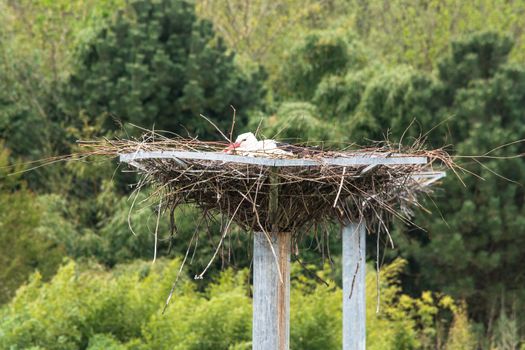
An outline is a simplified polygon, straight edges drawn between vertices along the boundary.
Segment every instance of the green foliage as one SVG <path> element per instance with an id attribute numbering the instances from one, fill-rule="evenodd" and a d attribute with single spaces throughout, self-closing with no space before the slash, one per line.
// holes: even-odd
<path id="1" fill-rule="evenodd" d="M 426 136 L 429 146 L 456 145 L 452 151 L 464 155 L 479 155 L 508 142 L 524 138 L 525 68 L 524 3 L 517 1 L 471 1 L 433 0 L 421 2 L 393 1 L 275 1 L 270 5 L 260 0 L 196 1 L 196 16 L 192 1 L 0 0 L 0 136 L 11 153 L 0 147 L 0 303 L 5 303 L 35 269 L 48 281 L 65 255 L 83 260 L 93 258 L 107 267 L 137 258 L 152 259 L 157 203 L 143 201 L 149 194 L 140 194 L 130 215 L 132 234 L 127 220 L 133 200 L 123 196 L 134 179 L 117 171 L 113 184 L 114 163 L 77 162 L 42 168 L 19 176 L 6 176 L 15 159 L 30 160 L 75 151 L 74 140 L 120 134 L 113 120 L 164 129 L 185 134 L 182 126 L 204 138 L 216 138 L 216 131 L 197 114 L 210 116 L 222 129 L 228 129 L 232 114 L 230 104 L 237 108 L 238 129 L 261 126 L 263 136 L 304 141 L 323 140 L 364 143 L 385 138 L 409 144 L 442 122 L 443 126 Z M 464 175 L 465 188 L 451 173 L 434 198 L 441 214 L 418 214 L 415 222 L 421 227 L 398 227 L 395 238 L 401 255 L 410 260 L 404 287 L 412 291 L 441 290 L 468 301 L 468 312 L 479 321 L 494 324 L 492 346 L 499 348 L 519 346 L 524 315 L 509 316 L 508 309 L 523 309 L 524 292 L 522 263 L 525 192 L 520 184 L 525 174 L 523 160 L 490 158 L 463 164 L 485 180 Z M 168 322 L 148 308 L 144 323 L 130 322 L 145 318 L 140 312 L 116 307 L 118 296 L 111 294 L 102 281 L 124 294 L 136 288 L 123 278 L 133 272 L 120 270 L 112 277 L 98 268 L 66 277 L 66 269 L 50 284 L 35 281 L 21 292 L 29 306 L 17 305 L 21 313 L 1 321 L 0 340 L 23 347 L 39 343 L 34 349 L 55 348 L 56 341 L 64 348 L 146 348 L 149 341 L 160 343 L 165 338 L 177 344 L 188 337 L 203 346 L 236 349 L 249 348 L 249 310 L 246 277 L 231 275 L 219 283 L 237 292 L 228 295 L 189 291 L 180 316 L 168 316 Z M 440 322 L 443 296 L 425 293 L 419 300 L 403 295 L 395 278 L 382 287 L 381 315 L 373 316 L 373 303 L 369 303 L 369 345 L 377 349 L 428 348 L 447 332 Z M 341 336 L 336 330 L 340 290 L 317 288 L 303 280 L 295 285 L 292 343 L 298 348 L 337 348 Z M 201 236 L 190 273 L 199 273 L 217 247 L 213 237 L 205 237 L 192 208 L 175 211 L 176 235 L 169 239 L 168 217 L 160 219 L 159 255 L 165 255 L 171 240 L 173 256 L 184 254 L 195 231 Z M 447 348 L 470 348 L 473 334 L 463 308 L 457 309 Z M 233 250 L 232 261 L 239 266 L 249 266 L 247 237 L 235 229 L 223 252 Z M 258 68 L 262 64 L 271 75 L 265 84 L 275 105 L 261 107 L 263 77 Z M 506 157 L 525 152 L 522 143 L 491 151 L 488 156 Z M 227 303 L 239 303 L 230 323 L 216 315 L 229 311 Z M 77 278 L 85 278 L 72 295 L 64 287 Z M 143 286 L 159 305 L 165 294 Z M 209 340 L 202 329 L 221 330 Z M 56 305 L 63 295 L 71 310 Z M 41 320 L 52 333 L 47 333 L 33 320 Z M 161 334 L 149 323 L 154 321 L 165 331 Z M 183 320 L 194 328 L 174 327 Z M 128 269 L 148 270 L 138 263 Z M 92 280 L 103 293 L 88 287 Z M 195 317 L 192 306 L 203 312 Z M 211 271 L 222 265 L 218 258 Z M 501 315 L 491 312 L 502 306 Z M 223 340 L 235 338 L 236 345 Z M 369 289 L 369 301 L 376 297 Z M 96 312 L 85 307 L 95 304 Z"/>
<path id="2" fill-rule="evenodd" d="M 185 0 L 163 0 L 157 2 L 134 0 L 94 36 L 81 45 L 78 51 L 74 71 L 64 88 L 64 103 L 70 122 L 74 123 L 79 113 L 85 113 L 92 117 L 108 114 L 122 122 L 130 122 L 144 127 L 162 129 L 185 134 L 183 126 L 193 133 L 209 137 L 216 134 L 212 126 L 198 116 L 202 113 L 215 121 L 225 130 L 231 121 L 232 113 L 231 104 L 238 110 L 238 123 L 243 123 L 250 108 L 257 106 L 261 92 L 255 76 L 246 76 L 235 66 L 233 53 L 228 52 L 221 38 L 215 37 L 210 23 L 195 16 L 193 3 Z M 104 127 L 110 130 L 114 128 L 109 118 Z"/>
<path id="3" fill-rule="evenodd" d="M 353 138 L 359 140 L 366 138 L 373 140 L 380 140 L 389 139 L 393 141 L 399 140 L 404 133 L 406 144 L 411 142 L 409 137 L 416 137 L 429 130 L 440 122 L 439 107 L 440 90 L 435 81 L 430 76 L 407 67 L 397 67 L 396 69 L 380 71 L 377 75 L 371 78 L 362 93 L 360 102 L 348 123 Z M 407 130 L 413 120 L 417 120 L 417 127 Z M 352 84 L 362 84 L 354 79 L 349 82 Z M 347 88 L 352 91 L 357 89 L 351 85 Z"/>
<path id="4" fill-rule="evenodd" d="M 153 258 L 154 240 L 154 236 L 157 218 L 152 201 L 148 201 L 142 204 L 139 204 L 147 199 L 148 194 L 141 193 L 136 196 L 133 196 L 129 199 L 125 197 L 118 198 L 113 205 L 110 212 L 100 218 L 99 225 L 99 229 L 94 233 L 99 245 L 92 246 L 95 250 L 94 254 L 99 260 L 107 265 L 112 266 L 118 262 L 122 262 L 131 260 L 135 258 Z M 169 230 L 166 220 L 162 220 L 162 226 L 159 222 L 159 236 L 164 237 Z M 88 257 L 91 254 L 81 254 Z"/>
<path id="5" fill-rule="evenodd" d="M 97 334 L 92 337 L 89 341 L 89 346 L 88 344 L 87 350 L 125 350 L 128 348 L 119 342 L 114 337 L 109 334 Z"/>
<path id="6" fill-rule="evenodd" d="M 452 42 L 451 46 L 450 53 L 440 60 L 438 66 L 439 77 L 446 85 L 448 90 L 454 91 L 460 88 L 465 88 L 472 82 L 491 78 L 507 60 L 513 46 L 513 42 L 510 37 L 500 35 L 494 32 L 480 32 L 473 35 Z"/>
<path id="7" fill-rule="evenodd" d="M 279 75 L 281 80 L 276 83 L 282 87 L 278 88 L 277 92 L 293 99 L 307 100 L 312 98 L 318 85 L 324 77 L 331 75 L 339 75 L 351 69 L 355 70 L 363 67 L 366 62 L 367 58 L 362 47 L 350 33 L 346 33 L 339 31 L 322 31 L 309 34 L 303 39 L 291 50 L 289 55 L 282 66 L 282 70 Z"/>
<path id="8" fill-rule="evenodd" d="M 13 194 L 4 194 L 0 195 L 0 236 L 2 241 L 0 262 L 3 266 L 0 273 L 1 288 L 0 291 L 0 302 L 5 302 L 14 292 L 18 286 L 24 282 L 27 277 L 34 269 L 34 262 L 45 262 L 43 254 L 40 250 L 44 245 L 40 242 L 34 242 L 35 237 L 32 234 L 32 229 L 38 222 L 38 213 L 32 204 L 33 198 L 30 193 L 24 191 Z"/>
<path id="9" fill-rule="evenodd" d="M 7 176 L 8 170 L 20 171 L 20 167 L 11 167 L 9 160 L 9 151 L 0 144 L 0 259 L 0 304 L 4 303 L 10 299 L 18 287 L 25 282 L 30 274 L 36 269 L 40 270 L 45 279 L 53 275 L 61 261 L 64 253 L 64 249 L 60 241 L 55 240 L 48 236 L 43 227 L 42 222 L 45 217 L 45 208 L 39 198 L 32 194 L 20 180 L 19 176 Z"/>
<path id="10" fill-rule="evenodd" d="M 177 290 L 165 315 L 160 314 L 179 266 L 179 260 L 169 262 L 160 260 L 153 265 L 149 262 L 137 262 L 132 265 L 117 267 L 111 272 L 105 272 L 100 267 L 92 266 L 87 270 L 71 262 L 61 268 L 50 284 L 43 284 L 37 273 L 29 284 L 18 291 L 16 298 L 4 309 L 0 326 L 0 347 L 5 348 L 20 349 L 32 346 L 57 349 L 102 348 L 109 346 L 113 349 L 127 349 L 172 348 L 176 346 L 183 349 L 195 347 L 201 349 L 228 349 L 229 344 L 246 342 L 251 333 L 249 328 L 251 316 L 250 301 L 246 294 L 246 273 L 235 276 L 228 271 L 203 294 L 196 293 L 193 284 L 180 280 Z"/>
<path id="11" fill-rule="evenodd" d="M 212 284 L 203 295 L 186 295 L 176 298 L 171 304 L 167 316 L 154 315 L 144 329 L 144 336 L 147 341 L 148 347 L 159 349 L 228 349 L 230 345 L 247 342 L 251 337 L 251 302 L 247 295 L 247 276 L 246 272 L 236 275 L 230 270 L 221 275 L 216 284 Z"/>
<path id="12" fill-rule="evenodd" d="M 399 275 L 405 270 L 407 264 L 406 260 L 396 259 L 391 264 L 381 268 L 379 282 L 379 291 L 377 287 L 377 276 L 372 273 L 367 274 L 367 347 L 381 349 L 434 349 L 441 339 L 440 329 L 447 325 L 446 316 L 451 313 L 455 314 L 456 309 L 453 300 L 450 296 L 424 291 L 418 299 L 402 293 Z"/>
<path id="13" fill-rule="evenodd" d="M 389 69 L 376 64 L 366 65 L 368 59 L 360 43 L 342 32 L 332 31 L 317 35 L 313 35 L 298 44 L 294 53 L 283 66 L 283 78 L 287 85 L 286 91 L 294 98 L 301 99 L 308 102 L 285 102 L 278 106 L 275 116 L 264 118 L 263 129 L 265 133 L 273 134 L 278 133 L 280 137 L 297 138 L 304 140 L 326 140 L 344 142 L 359 142 L 364 139 L 381 140 L 392 137 L 394 141 L 404 134 L 408 142 L 430 129 L 442 120 L 441 105 L 444 93 L 440 82 L 427 74 L 406 66 Z M 419 127 L 405 131 L 414 119 Z M 337 47 L 336 54 L 325 47 Z M 253 118 L 252 127 L 258 122 L 257 118 Z M 315 67 L 326 67 L 322 70 Z"/>
<path id="14" fill-rule="evenodd" d="M 15 2 L 0 0 L 0 137 L 4 138 L 16 156 L 39 158 L 61 152 L 68 148 L 66 128 L 70 125 L 65 125 L 61 119 L 62 114 L 58 110 L 59 96 L 58 87 L 70 70 L 71 54 L 79 39 L 85 35 L 114 8 L 123 4 L 122 0 L 97 1 L 93 0 L 78 0 L 74 1 L 64 0 L 51 1 L 45 0 L 23 0 Z"/>
<path id="15" fill-rule="evenodd" d="M 483 159 L 483 165 L 476 161 L 465 165 L 467 170 L 483 177 L 463 176 L 464 186 L 452 175 L 444 183 L 444 190 L 447 195 L 437 197 L 436 204 L 446 221 L 438 217 L 420 216 L 419 225 L 429 230 L 426 234 L 412 229 L 411 239 L 402 242 L 403 252 L 417 262 L 418 270 L 424 275 L 424 287 L 440 288 L 458 297 L 467 298 L 471 312 L 482 320 L 489 316 L 485 313 L 496 305 L 504 290 L 509 299 L 522 300 L 523 290 L 521 282 L 523 275 L 520 271 L 524 224 L 523 187 L 519 183 L 525 175 L 525 163 L 520 159 L 503 157 L 524 153 L 523 144 L 518 143 L 490 152 L 491 159 Z M 457 66 L 467 85 L 456 89 L 455 79 L 443 82 L 446 98 L 451 100 L 450 104 L 445 104 L 447 114 L 454 115 L 448 123 L 449 136 L 459 154 L 466 155 L 481 155 L 510 141 L 522 139 L 525 130 L 520 118 L 525 112 L 523 101 L 525 100 L 525 67 L 505 63 L 505 58 L 497 58 L 507 51 L 507 38 L 483 33 L 474 35 L 453 47 L 449 57 L 444 59 L 440 72 L 450 72 Z M 465 76 L 464 65 L 451 59 L 457 55 L 465 58 L 470 66 L 478 62 L 477 69 L 469 69 L 471 76 Z M 487 62 L 493 62 L 497 66 L 487 67 Z M 517 271 L 513 275 L 507 271 Z M 446 270 L 446 274 L 438 272 Z"/>
<path id="16" fill-rule="evenodd" d="M 448 340 L 445 346 L 446 350 L 463 350 L 476 349 L 476 341 L 468 319 L 468 313 L 467 315 L 466 305 L 463 303 L 457 307 L 452 324 L 449 330 Z"/>
<path id="17" fill-rule="evenodd" d="M 16 297 L 0 311 L 0 348 L 21 349 L 32 347 L 63 349 L 187 349 L 214 349 L 237 350 L 250 348 L 252 309 L 249 294 L 249 275 L 247 269 L 236 273 L 227 269 L 201 293 L 196 291 L 197 283 L 181 278 L 166 313 L 162 315 L 162 307 L 179 267 L 180 259 L 171 261 L 159 260 L 154 264 L 143 262 L 117 266 L 111 271 L 105 271 L 99 265 L 81 266 L 71 261 L 64 265 L 49 283 L 43 283 L 40 274 L 34 274 L 29 283 L 18 291 Z M 397 278 L 404 265 L 404 261 L 398 261 L 382 270 L 381 302 L 382 312 L 376 315 L 374 302 L 369 302 L 367 308 L 368 349 L 414 349 L 419 347 L 436 325 L 433 318 L 438 311 L 451 306 L 444 303 L 438 305 L 427 296 L 417 299 L 401 294 Z M 319 285 L 303 275 L 299 265 L 294 265 L 292 271 L 291 316 L 291 348 L 308 350 L 341 348 L 341 289 L 328 279 L 331 286 Z M 376 300 L 375 275 L 370 271 L 367 277 L 367 300 Z M 327 279 L 328 270 L 316 272 L 322 278 Z"/>
<path id="18" fill-rule="evenodd" d="M 82 37 L 113 11 L 124 4 L 124 0 L 106 0 L 102 1 L 90 0 L 77 0 L 73 1 L 63 0 L 20 0 L 15 3 L 3 0 L 0 3 L 2 11 L 2 23 L 6 25 L 4 34 L 10 45 L 16 46 L 17 51 L 11 53 L 27 57 L 32 55 L 40 59 L 36 66 L 38 75 L 34 78 L 42 78 L 49 83 L 56 84 L 61 77 L 69 71 L 71 52 Z"/>
<path id="19" fill-rule="evenodd" d="M 13 159 L 28 161 L 50 157 L 70 151 L 76 135 L 71 134 L 70 126 L 64 121 L 58 105 L 60 98 L 58 88 L 69 71 L 70 55 L 80 34 L 94 25 L 105 16 L 108 9 L 116 5 L 121 0 L 98 2 L 100 1 L 21 1 L 13 2 L 0 0 L 0 135 L 11 150 Z M 51 191 L 63 194 L 69 189 L 70 174 L 65 171 L 63 166 L 56 165 L 42 168 L 24 174 L 28 187 L 41 193 Z"/>
<path id="20" fill-rule="evenodd" d="M 274 115 L 266 116 L 262 113 L 253 116 L 253 117 L 248 129 L 255 130 L 259 125 L 264 137 L 271 138 L 277 137 L 282 140 L 286 140 L 292 142 L 301 142 L 327 140 L 333 140 L 339 138 L 341 130 L 326 122 L 321 118 L 317 108 L 313 104 L 305 102 L 285 102 L 280 105 Z"/>
<path id="21" fill-rule="evenodd" d="M 37 78 L 36 66 L 38 58 L 36 54 L 24 52 L 9 35 L 9 23 L 5 13 L 0 15 L 0 63 L 0 137 L 6 140 L 6 145 L 13 150 L 16 156 L 33 156 L 42 154 L 42 150 L 48 146 L 50 129 L 48 115 L 48 97 L 45 92 L 46 88 L 44 82 Z M 37 124 L 40 128 L 34 128 Z"/>
<path id="22" fill-rule="evenodd" d="M 335 287 L 335 283 L 327 279 L 327 271 L 322 270 L 317 272 L 318 275 L 329 283 L 331 287 L 327 287 L 316 283 L 310 276 L 301 274 L 300 264 L 292 265 L 291 304 L 291 333 L 290 338 L 291 348 L 298 349 L 312 350 L 317 349 L 337 349 L 341 347 L 342 337 L 341 331 L 342 319 L 342 292 L 340 288 Z"/>
<path id="23" fill-rule="evenodd" d="M 361 70 L 347 72 L 343 75 L 329 76 L 322 80 L 316 88 L 313 101 L 323 113 L 326 119 L 333 120 L 339 120 L 343 122 L 349 120 L 351 115 L 354 114 L 360 103 L 368 83 L 375 75 L 377 71 L 381 71 L 382 66 L 367 67 Z"/>
<path id="24" fill-rule="evenodd" d="M 214 27 L 225 40 L 228 46 L 238 53 L 240 61 L 246 69 L 250 69 L 253 65 L 263 65 L 270 75 L 272 83 L 280 74 L 282 63 L 288 54 L 291 45 L 313 29 L 322 29 L 332 22 L 331 12 L 335 10 L 337 1 L 293 0 L 275 0 L 270 4 L 263 0 L 228 0 L 224 1 L 202 0 L 196 0 L 197 14 L 213 22 Z M 336 6 L 341 10 L 341 6 Z"/>
<path id="25" fill-rule="evenodd" d="M 518 324 L 517 319 L 515 314 L 507 314 L 506 310 L 502 308 L 498 319 L 495 326 L 492 342 L 493 349 L 498 350 L 505 350 L 518 349 L 520 342 L 520 337 L 518 329 Z"/>
<path id="26" fill-rule="evenodd" d="M 358 30 L 362 39 L 369 43 L 372 49 L 387 63 L 408 63 L 415 67 L 431 70 L 441 55 L 447 51 L 450 43 L 465 34 L 481 30 L 488 30 L 501 33 L 512 33 L 519 44 L 513 54 L 517 62 L 523 59 L 525 38 L 519 29 L 524 26 L 524 17 L 521 15 L 525 9 L 523 2 L 507 2 L 484 0 L 477 0 L 465 2 L 458 2 L 454 0 L 433 0 L 422 2 L 408 2 L 401 0 L 390 1 L 387 3 L 377 0 L 367 2 L 366 6 L 353 6 L 354 10 L 352 14 L 341 21 L 343 25 L 354 27 L 361 25 L 366 30 Z"/>
<path id="27" fill-rule="evenodd" d="M 136 336 L 140 329 L 145 313 L 159 307 L 159 295 L 169 289 L 168 285 L 155 270 L 149 273 L 150 265 L 143 264 L 133 272 L 121 275 L 120 278 L 111 279 L 108 274 L 99 269 L 94 269 L 91 274 L 83 273 L 77 269 L 74 263 L 71 262 L 61 268 L 50 284 L 42 284 L 37 273 L 29 284 L 18 291 L 17 296 L 5 311 L 1 328 L 4 332 L 0 338 L 0 345 L 5 348 L 12 346 L 16 349 L 37 345 L 44 348 L 69 349 L 85 348 L 91 335 L 109 332 L 118 339 Z M 147 295 L 151 302 L 139 303 Z M 142 283 L 138 284 L 139 279 Z"/>
<path id="28" fill-rule="evenodd" d="M 519 1 L 509 1 L 476 0 L 465 2 L 459 2 L 455 0 L 431 0 L 422 2 L 399 0 L 385 2 L 380 0 L 360 0 L 348 1 L 336 0 L 319 2 L 290 0 L 273 2 L 274 6 L 260 6 L 260 0 L 241 1 L 237 0 L 218 1 L 198 0 L 197 5 L 200 14 L 211 20 L 225 38 L 228 45 L 233 48 L 248 62 L 256 62 L 265 66 L 270 73 L 270 81 L 279 78 L 282 61 L 286 58 L 289 47 L 314 31 L 338 28 L 353 31 L 359 35 L 359 39 L 366 43 L 373 56 L 388 66 L 406 64 L 429 71 L 433 69 L 440 57 L 447 52 L 449 44 L 463 35 L 481 30 L 488 30 L 500 33 L 511 33 L 517 45 L 511 56 L 511 61 L 521 62 L 525 56 L 525 37 L 521 29 L 524 25 L 524 17 L 525 5 Z"/>
<path id="29" fill-rule="evenodd" d="M 334 129 L 349 131 L 338 140 L 362 143 L 367 139 L 378 140 L 387 139 L 411 145 L 418 136 L 425 136 L 428 146 L 439 147 L 451 143 L 455 145 L 454 152 L 464 155 L 481 155 L 510 141 L 522 139 L 525 131 L 521 118 L 524 114 L 525 88 L 525 67 L 507 63 L 513 42 L 507 37 L 488 31 L 467 36 L 452 44 L 450 53 L 442 58 L 435 76 L 404 66 L 393 69 L 373 65 L 359 71 L 349 70 L 326 76 L 311 87 L 314 97 L 302 104 L 313 102 L 316 107 L 309 107 L 310 115 L 319 116 L 314 119 L 317 130 Z M 444 182 L 443 192 L 437 193 L 436 200 L 427 202 L 430 209 L 436 205 L 442 215 L 418 215 L 415 222 L 429 232 L 413 227 L 408 228 L 408 236 L 397 237 L 401 254 L 411 260 L 411 272 L 422 274 L 415 286 L 419 290 L 429 289 L 442 290 L 460 298 L 465 298 L 470 306 L 469 311 L 479 320 L 487 320 L 487 313 L 500 298 L 502 289 L 513 299 L 523 300 L 522 276 L 519 258 L 523 242 L 524 193 L 519 181 L 524 177 L 525 165 L 519 158 L 497 159 L 525 152 L 522 143 L 515 143 L 488 153 L 492 158 L 465 164 L 467 170 L 480 176 L 485 180 L 472 176 L 463 177 L 464 186 L 452 173 Z M 303 123 L 290 123 L 285 118 L 269 117 L 266 124 L 290 126 L 287 135 L 311 137 Z M 427 133 L 441 124 L 445 125 L 438 130 Z M 515 271 L 519 276 L 508 274 L 508 270 Z"/>
<path id="30" fill-rule="evenodd" d="M 250 126 L 253 130 L 260 125 L 266 137 L 278 136 L 279 138 L 300 142 L 315 141 L 347 141 L 350 137 L 346 130 L 349 114 L 357 107 L 365 88 L 364 79 L 368 80 L 373 74 L 373 70 L 363 69 L 369 59 L 361 43 L 351 33 L 340 30 L 313 32 L 296 43 L 281 65 L 279 78 L 273 83 L 276 93 L 275 99 L 276 105 L 274 113 L 268 116 L 262 113 L 252 115 Z"/>

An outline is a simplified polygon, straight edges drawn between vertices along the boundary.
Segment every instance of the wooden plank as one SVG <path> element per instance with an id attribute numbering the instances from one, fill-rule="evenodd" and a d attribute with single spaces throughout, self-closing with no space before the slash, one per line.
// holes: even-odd
<path id="1" fill-rule="evenodd" d="M 289 323 L 290 299 L 290 247 L 291 235 L 287 233 L 269 233 L 273 252 L 265 232 L 254 232 L 253 271 L 253 317 L 252 350 L 289 350 L 289 337 L 290 327 Z M 279 269 L 283 279 L 281 283 Z M 277 256 L 277 265 L 275 256 L 273 250 Z"/>
<path id="2" fill-rule="evenodd" d="M 366 275 L 366 229 L 364 219 L 359 223 L 350 223 L 343 227 L 342 233 L 343 247 L 343 346 L 343 350 L 366 350 L 366 287 L 365 283 Z"/>
<path id="3" fill-rule="evenodd" d="M 328 165 L 336 166 L 369 165 L 396 165 L 427 164 L 427 157 L 392 155 L 388 157 L 377 154 L 363 155 L 348 157 L 310 159 L 279 159 L 260 157 L 254 157 L 234 155 L 216 152 L 200 152 L 178 151 L 139 151 L 120 155 L 120 162 L 128 162 L 146 159 L 174 159 L 179 162 L 183 159 L 205 160 L 246 164 L 258 165 L 274 167 L 297 167 Z"/>

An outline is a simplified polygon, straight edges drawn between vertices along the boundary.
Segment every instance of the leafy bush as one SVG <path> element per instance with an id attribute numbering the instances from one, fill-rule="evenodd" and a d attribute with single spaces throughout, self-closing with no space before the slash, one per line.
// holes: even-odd
<path id="1" fill-rule="evenodd" d="M 199 283 L 181 278 L 166 313 L 162 315 L 162 308 L 180 264 L 179 260 L 168 261 L 160 259 L 154 264 L 138 261 L 128 265 L 119 265 L 109 272 L 97 265 L 78 265 L 71 260 L 62 267 L 50 283 L 43 283 L 39 273 L 33 275 L 30 282 L 19 289 L 15 298 L 0 311 L 0 348 L 23 349 L 31 347 L 50 348 L 59 350 L 80 349 L 190 349 L 211 349 L 238 350 L 250 348 L 252 314 L 248 270 L 236 272 L 227 269 L 202 292 L 196 291 Z M 401 294 L 397 276 L 405 265 L 404 261 L 399 260 L 382 270 L 381 289 L 381 313 L 375 314 L 376 286 L 374 272 L 367 274 L 367 340 L 369 349 L 406 349 L 427 348 L 436 338 L 436 314 L 454 304 L 447 298 L 435 298 L 428 292 L 420 300 Z M 342 292 L 328 277 L 328 270 L 317 271 L 319 277 L 328 280 L 330 287 L 318 284 L 303 275 L 299 265 L 294 265 L 292 275 L 291 312 L 291 348 L 308 350 L 341 348 L 341 314 Z"/>
<path id="2" fill-rule="evenodd" d="M 27 189 L 25 182 L 20 179 L 21 166 L 13 166 L 9 161 L 10 153 L 0 141 L 0 267 L 0 305 L 6 302 L 12 297 L 19 286 L 27 281 L 28 277 L 38 268 L 46 280 L 53 275 L 60 264 L 65 253 L 64 245 L 61 241 L 54 238 L 46 228 L 51 218 L 47 215 L 49 209 L 46 205 L 45 197 L 39 197 Z M 11 171 L 15 174 L 8 176 Z M 60 224 L 59 220 L 53 223 Z"/>
<path id="3" fill-rule="evenodd" d="M 476 341 L 474 337 L 473 331 L 469 321 L 465 302 L 459 304 L 456 310 L 452 324 L 449 330 L 448 340 L 445 346 L 446 350 L 463 350 L 476 349 Z"/>

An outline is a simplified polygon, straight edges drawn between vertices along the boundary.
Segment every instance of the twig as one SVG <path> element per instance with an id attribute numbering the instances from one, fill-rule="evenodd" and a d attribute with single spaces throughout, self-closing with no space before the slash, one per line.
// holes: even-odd
<path id="1" fill-rule="evenodd" d="M 346 167 L 343 167 L 342 176 L 341 174 L 341 179 L 338 191 L 334 201 L 333 206 L 335 208 L 337 204 L 337 202 L 341 193 L 342 188 L 343 186 L 344 178 L 346 170 Z"/>
<path id="2" fill-rule="evenodd" d="M 229 141 L 232 142 L 233 142 L 233 135 L 236 119 L 236 109 L 232 106 L 234 105 L 230 105 L 230 106 L 233 110 L 233 118 L 230 132 L 230 136 Z"/>
<path id="3" fill-rule="evenodd" d="M 160 219 L 162 208 L 162 198 L 161 196 L 159 202 L 158 213 L 156 223 L 155 232 L 154 237 L 155 235 L 154 242 L 154 253 L 153 262 L 151 263 L 155 263 L 157 255 L 158 235 L 158 231 L 159 227 Z"/>
<path id="4" fill-rule="evenodd" d="M 214 123 L 208 118 L 202 114 L 200 114 L 200 116 L 209 122 L 224 138 L 226 140 L 229 142 L 230 141 L 223 132 L 219 129 L 215 123 Z"/>

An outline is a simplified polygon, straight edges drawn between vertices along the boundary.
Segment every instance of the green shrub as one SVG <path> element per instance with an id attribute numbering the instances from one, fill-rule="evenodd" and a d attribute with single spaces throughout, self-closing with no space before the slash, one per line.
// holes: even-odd
<path id="1" fill-rule="evenodd" d="M 117 341 L 113 336 L 105 334 L 96 334 L 89 340 L 89 344 L 87 350 L 126 350 L 126 346 Z"/>
<path id="2" fill-rule="evenodd" d="M 49 283 L 44 283 L 38 273 L 33 275 L 30 282 L 18 290 L 15 298 L 0 311 L 0 348 L 14 350 L 35 347 L 60 350 L 79 349 L 145 350 L 150 349 L 210 349 L 238 350 L 250 348 L 252 312 L 248 271 L 225 270 L 201 292 L 197 292 L 199 281 L 180 280 L 170 304 L 164 315 L 162 308 L 179 268 L 180 260 L 169 261 L 161 259 L 154 263 L 137 261 L 127 265 L 118 265 L 110 272 L 98 265 L 79 265 L 72 261 L 66 263 Z M 371 270 L 367 275 L 367 348 L 386 350 L 428 348 L 436 341 L 436 317 L 441 310 L 453 307 L 451 299 L 426 293 L 418 299 L 402 294 L 399 285 L 398 276 L 406 263 L 398 260 L 382 269 L 381 276 L 381 313 L 375 313 L 377 296 L 375 274 Z M 341 345 L 342 305 L 342 291 L 329 277 L 328 269 L 317 271 L 319 277 L 328 281 L 330 287 L 320 284 L 303 274 L 300 265 L 293 265 L 291 301 L 291 348 L 304 350 L 339 349 Z"/>
<path id="3" fill-rule="evenodd" d="M 454 318 L 452 324 L 450 328 L 447 342 L 445 348 L 447 350 L 463 350 L 476 349 L 476 343 L 472 329 L 469 321 L 466 307 L 465 303 L 461 303 L 455 310 Z"/>
<path id="4" fill-rule="evenodd" d="M 251 303 L 247 293 L 247 276 L 246 272 L 235 274 L 230 270 L 226 270 L 220 277 L 217 282 L 209 286 L 203 294 L 187 293 L 173 300 L 165 316 L 158 313 L 153 314 L 150 321 L 144 328 L 144 336 L 149 347 L 157 349 L 228 349 L 231 344 L 248 342 L 251 337 Z"/>

